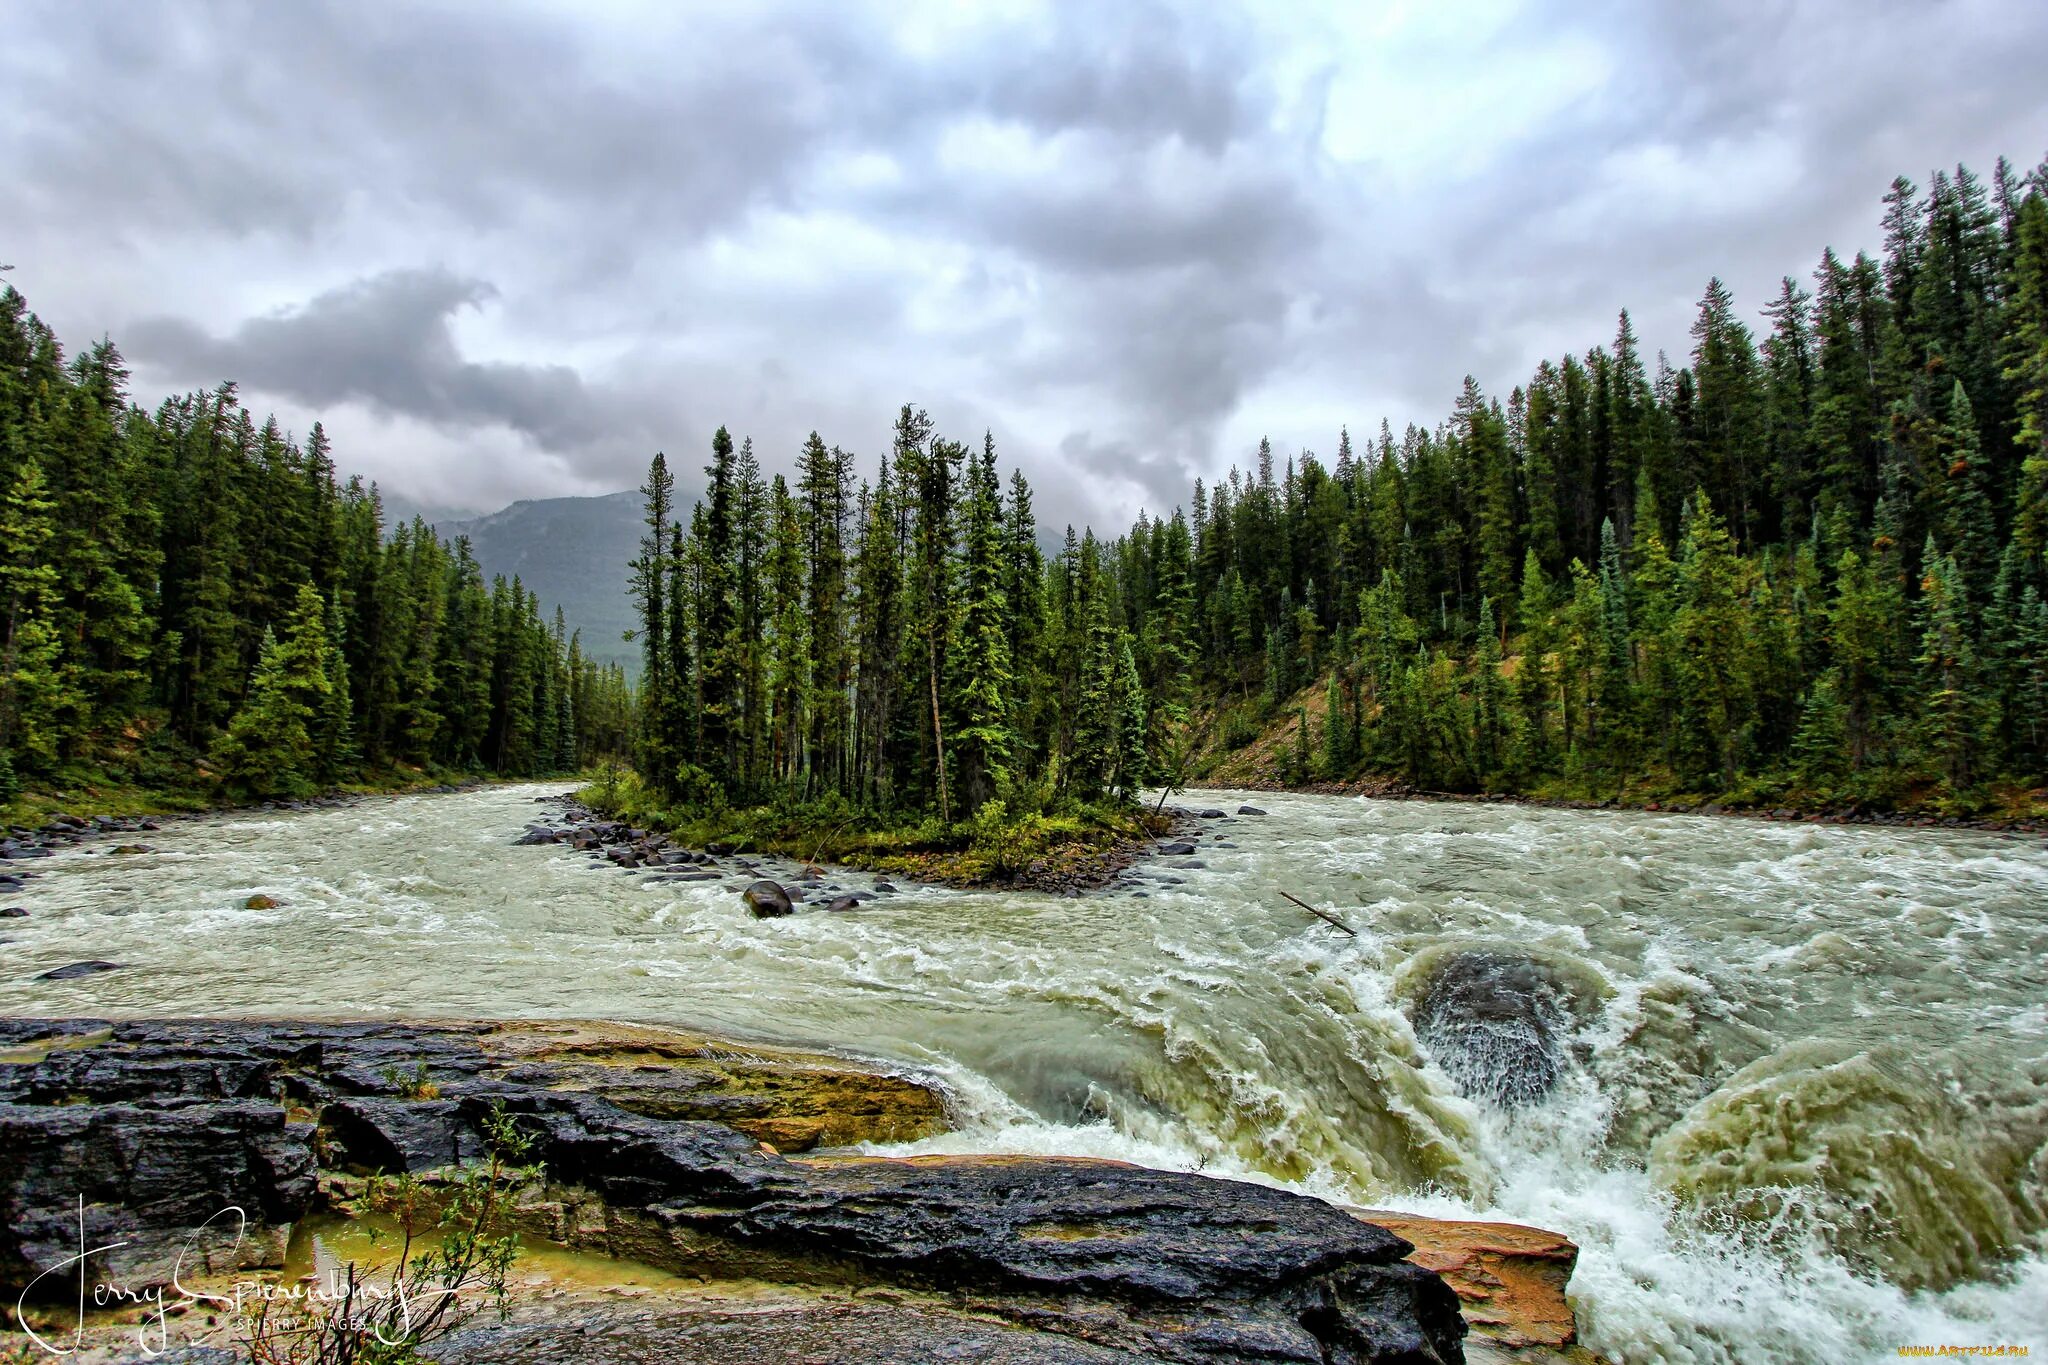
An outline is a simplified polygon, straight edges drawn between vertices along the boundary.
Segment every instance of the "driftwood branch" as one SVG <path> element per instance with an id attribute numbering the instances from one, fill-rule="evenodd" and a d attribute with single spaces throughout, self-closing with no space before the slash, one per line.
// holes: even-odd
<path id="1" fill-rule="evenodd" d="M 1334 916 L 1319 909 L 1287 891 L 1281 890 L 1279 894 L 1301 908 L 1306 910 L 1349 935 L 1356 937 L 1355 931 Z"/>

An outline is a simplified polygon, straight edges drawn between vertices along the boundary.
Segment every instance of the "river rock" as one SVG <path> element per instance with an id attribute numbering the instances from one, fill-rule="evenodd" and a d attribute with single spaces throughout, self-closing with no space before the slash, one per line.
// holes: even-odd
<path id="1" fill-rule="evenodd" d="M 140 844 L 123 844 L 109 850 L 110 855 L 124 856 L 146 854 L 154 852 L 154 849 L 149 846 Z"/>
<path id="2" fill-rule="evenodd" d="M 918 1305 L 977 1318 L 987 1327 L 1051 1334 L 1047 1351 L 1010 1360 L 1446 1364 L 1463 1360 L 1457 1299 L 1436 1272 L 1407 1260 L 1412 1243 L 1317 1200 L 1261 1186 L 1098 1161 L 1022 1157 L 786 1158 L 725 1122 L 666 1116 L 713 1102 L 774 1107 L 781 1086 L 817 1096 L 800 1063 L 714 1078 L 754 1048 L 618 1026 L 326 1024 L 178 1021 L 0 1020 L 0 1195 L 0 1290 L 13 1293 L 76 1243 L 75 1199 L 86 1197 L 88 1236 L 131 1242 L 136 1278 L 177 1251 L 194 1225 L 228 1201 L 246 1208 L 258 1230 L 250 1254 L 281 1253 L 280 1227 L 357 1185 L 337 1165 L 394 1173 L 472 1150 L 490 1113 L 503 1111 L 531 1138 L 548 1183 L 522 1199 L 520 1218 L 536 1234 L 646 1262 L 706 1286 L 862 1289 L 865 1306 Z M 690 1360 L 692 1355 L 611 1351 L 601 1341 L 581 1356 L 478 1351 L 469 1360 Z M 413 1067 L 424 1063 L 441 1094 L 411 1099 Z M 847 1359 L 843 1336 L 824 1358 Z M 761 1357 L 733 1336 L 738 1358 Z M 814 1057 L 843 1079 L 857 1074 Z"/>
<path id="3" fill-rule="evenodd" d="M 1575 1317 L 1566 1293 L 1579 1251 L 1575 1244 L 1558 1234 L 1517 1224 L 1442 1220 L 1369 1209 L 1359 1216 L 1409 1241 L 1415 1248 L 1408 1259 L 1440 1273 L 1462 1301 L 1466 1319 L 1480 1337 L 1510 1348 L 1565 1348 L 1577 1341 Z"/>
<path id="4" fill-rule="evenodd" d="M 1489 950 L 1454 953 L 1439 963 L 1412 1012 L 1418 1038 L 1464 1094 L 1510 1109 L 1538 1100 L 1553 1088 L 1564 1067 L 1563 1042 L 1571 1023 L 1563 988 L 1552 969 L 1531 959 Z"/>
<path id="5" fill-rule="evenodd" d="M 893 884 L 886 881 L 876 881 L 871 889 L 877 894 L 897 894 L 898 888 Z"/>
<path id="6" fill-rule="evenodd" d="M 861 903 L 860 898 L 856 895 L 843 895 L 834 898 L 825 904 L 823 908 L 829 912 L 846 912 L 858 909 Z"/>
<path id="7" fill-rule="evenodd" d="M 1236 812 L 1241 816 L 1262 816 L 1268 814 L 1266 810 L 1250 805 L 1241 805 Z"/>
<path id="8" fill-rule="evenodd" d="M 1198 818 L 1207 820 L 1228 818 L 1225 811 L 1211 808 L 1202 810 L 1196 813 Z"/>
<path id="9" fill-rule="evenodd" d="M 9 906 L 0 909 L 0 918 L 26 918 L 29 912 L 22 906 Z"/>
<path id="10" fill-rule="evenodd" d="M 1178 841 L 1172 843 L 1159 845 L 1155 851 L 1162 856 L 1180 856 L 1191 855 L 1196 852 L 1196 844 L 1186 841 Z"/>
<path id="11" fill-rule="evenodd" d="M 746 904 L 756 918 L 782 917 L 793 913 L 792 897 L 780 884 L 765 878 L 751 882 L 741 894 Z"/>
<path id="12" fill-rule="evenodd" d="M 249 896 L 244 903 L 244 908 L 251 910 L 266 910 L 279 908 L 280 902 L 276 899 L 268 895 L 259 893 Z"/>
<path id="13" fill-rule="evenodd" d="M 81 978 L 121 969 L 122 964 L 95 960 L 72 963 L 42 973 L 36 978 L 40 980 L 61 981 Z"/>
<path id="14" fill-rule="evenodd" d="M 539 826 L 529 826 L 525 832 L 515 841 L 515 845 L 525 846 L 555 844 L 562 841 L 562 832 L 550 828 Z"/>

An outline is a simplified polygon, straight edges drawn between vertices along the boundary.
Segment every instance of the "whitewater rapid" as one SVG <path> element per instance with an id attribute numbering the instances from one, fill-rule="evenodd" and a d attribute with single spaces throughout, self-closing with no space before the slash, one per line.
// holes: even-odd
<path id="1" fill-rule="evenodd" d="M 954 1094 L 957 1130 L 914 1149 L 1089 1154 L 1283 1185 L 1352 1204 L 1537 1223 L 1582 1245 L 1572 1290 L 1586 1341 L 1618 1362 L 1896 1360 L 1900 1345 L 2048 1344 L 2048 847 L 1995 835 L 1248 793 L 1197 793 L 1198 803 L 1268 812 L 1206 823 L 1195 859 L 1153 859 L 1116 890 L 1078 899 L 906 887 L 855 912 L 753 921 L 727 883 L 653 884 L 556 847 L 510 846 L 547 787 L 498 787 L 307 812 L 230 814 L 139 836 L 152 851 L 116 856 L 108 839 L 35 863 L 22 919 L 0 921 L 7 1014 L 597 1017 L 667 1023 L 841 1049 L 935 1073 Z M 1543 981 L 1548 1057 L 1525 1103 L 1492 1091 L 1489 1080 L 1528 1062 L 1447 1029 L 1435 988 L 1470 961 L 1508 962 Z M 124 971 L 54 983 L 35 974 L 86 957 L 124 963 Z M 1284 889 L 1339 915 L 1359 932 L 1351 939 L 1282 900 Z M 859 891 L 875 879 L 847 873 L 830 880 Z"/>

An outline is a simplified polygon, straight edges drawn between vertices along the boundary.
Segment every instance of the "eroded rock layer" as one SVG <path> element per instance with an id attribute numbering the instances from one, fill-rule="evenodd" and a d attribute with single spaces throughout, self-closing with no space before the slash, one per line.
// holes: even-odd
<path id="1" fill-rule="evenodd" d="M 500 1109 L 531 1136 L 548 1184 L 528 1193 L 526 1217 L 554 1237 L 703 1278 L 939 1293 L 962 1324 L 996 1322 L 1094 1349 L 1165 1361 L 1460 1362 L 1458 1301 L 1438 1273 L 1407 1261 L 1411 1243 L 1320 1201 L 1259 1186 L 1093 1161 L 1036 1158 L 792 1159 L 776 1149 L 918 1136 L 943 1124 L 941 1099 L 913 1078 L 871 1075 L 829 1058 L 612 1026 L 344 1024 L 213 1021 L 0 1021 L 0 1279 L 15 1292 L 76 1245 L 78 1213 L 130 1246 L 113 1255 L 112 1276 L 149 1277 L 222 1202 L 237 1203 L 272 1236 L 356 1173 L 433 1170 L 480 1154 L 486 1117 Z"/>

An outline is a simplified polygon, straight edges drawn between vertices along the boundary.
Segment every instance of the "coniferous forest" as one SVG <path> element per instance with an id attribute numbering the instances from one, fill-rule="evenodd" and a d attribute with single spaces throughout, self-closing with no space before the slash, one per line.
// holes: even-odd
<path id="1" fill-rule="evenodd" d="M 464 540 L 446 545 L 423 523 L 384 528 L 375 489 L 340 479 L 318 425 L 300 443 L 241 407 L 232 384 L 139 409 L 111 342 L 69 358 L 15 290 L 0 296 L 0 792 L 100 774 L 248 799 L 424 770 L 540 775 L 631 752 L 648 797 L 667 809 L 827 806 L 984 823 L 1133 801 L 1140 788 L 1212 772 L 1302 782 L 1375 776 L 1440 790 L 1988 810 L 2025 807 L 2048 766 L 2048 166 L 2022 178 L 2002 159 L 1987 182 L 1963 167 L 1884 194 L 1882 256 L 1824 254 L 1807 282 L 1789 275 L 1753 330 L 1718 279 L 1706 285 L 1683 363 L 1645 354 L 1624 311 L 1611 342 L 1548 362 L 1502 399 L 1469 380 L 1442 425 L 1336 436 L 1333 454 L 1273 452 L 1115 538 L 1042 538 L 1023 473 L 1002 476 L 992 440 L 959 443 L 907 405 L 871 474 L 814 434 L 785 479 L 721 429 L 712 440 L 704 499 L 680 508 L 665 456 L 655 456 L 644 491 L 647 531 L 630 569 L 642 662 L 637 682 L 585 658 L 577 636 L 517 581 L 486 584 Z"/>
<path id="2" fill-rule="evenodd" d="M 631 588 L 641 621 L 639 770 L 660 800 L 689 809 L 830 799 L 957 820 L 1027 816 L 1220 769 L 1254 741 L 1288 783 L 1376 775 L 1431 789 L 1647 800 L 1682 794 L 1751 803 L 2024 810 L 2048 764 L 2048 165 L 2023 178 L 2001 159 L 1988 183 L 1964 167 L 1885 193 L 1883 257 L 1823 255 L 1808 281 L 1788 276 L 1753 330 L 1720 280 L 1707 283 L 1682 365 L 1644 352 L 1624 311 L 1611 342 L 1543 364 L 1502 399 L 1471 381 L 1437 428 L 1337 434 L 1332 457 L 1258 449 L 1257 462 L 1107 542 L 1084 530 L 1046 554 L 1022 473 L 1001 479 L 993 444 L 947 440 L 924 412 L 905 406 L 871 478 L 813 434 L 789 483 L 721 429 L 713 439 L 704 501 L 679 509 L 665 456 L 654 458 Z"/>
<path id="3" fill-rule="evenodd" d="M 516 581 L 485 583 L 465 541 L 446 544 L 421 522 L 386 530 L 375 490 L 337 478 L 327 438 L 317 423 L 300 443 L 240 405 L 233 384 L 169 399 L 150 413 L 131 403 L 122 356 L 105 340 L 68 360 L 55 337 L 11 287 L 0 293 L 0 804 L 22 791 L 127 785 L 204 800 L 298 797 L 359 780 L 385 785 L 428 774 L 565 772 L 626 744 L 632 715 L 626 677 L 585 660 L 577 637 Z"/>

